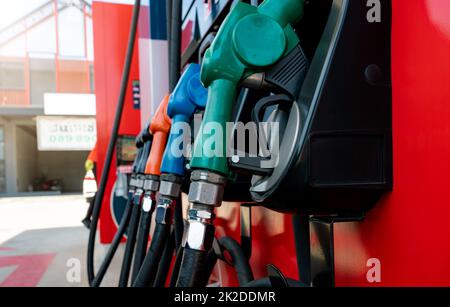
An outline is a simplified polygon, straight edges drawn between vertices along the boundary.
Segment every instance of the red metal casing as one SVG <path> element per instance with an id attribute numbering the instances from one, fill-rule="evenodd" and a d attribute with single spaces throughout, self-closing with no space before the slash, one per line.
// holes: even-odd
<path id="1" fill-rule="evenodd" d="M 450 121 L 450 88 L 448 84 L 450 72 L 450 21 L 448 17 L 450 2 L 443 0 L 394 0 L 393 6 L 392 49 L 393 115 L 394 173 L 394 191 L 383 198 L 373 211 L 369 212 L 364 222 L 335 224 L 335 265 L 337 286 L 450 286 L 450 240 L 447 220 L 450 213 L 450 195 L 447 191 L 450 171 Z M 100 169 L 104 158 L 113 118 L 131 15 L 131 6 L 94 3 L 94 25 L 97 108 Z M 256 278 L 266 275 L 265 264 L 274 263 L 287 277 L 298 278 L 291 217 L 262 208 L 254 208 L 252 212 L 253 228 L 253 251 L 251 262 Z M 217 232 L 219 236 L 226 234 L 239 240 L 239 208 L 237 204 L 224 204 L 218 209 Z M 132 110 L 131 96 L 128 92 L 126 114 L 134 114 L 124 119 L 121 133 L 137 133 L 139 129 L 138 111 Z M 102 242 L 108 242 L 115 231 L 109 212 L 109 206 L 105 205 L 102 213 L 101 234 Z M 381 266 L 381 283 L 371 283 L 367 280 L 368 262 L 372 258 L 380 259 Z M 236 274 L 221 263 L 221 274 L 222 284 L 228 286 L 237 284 Z M 138 78 L 137 65 L 133 63 L 132 78 Z M 109 180 L 108 193 L 112 190 L 113 180 Z M 115 178 L 115 168 L 110 171 L 111 178 Z M 110 202 L 107 194 L 105 204 Z"/>
<path id="2" fill-rule="evenodd" d="M 394 189 L 380 201 L 363 222 L 335 224 L 335 266 L 336 286 L 450 286 L 450 238 L 449 234 L 450 198 L 449 188 L 450 160 L 450 61 L 450 2 L 445 0 L 393 0 L 392 35 L 393 128 L 394 168 Z M 265 264 L 272 263 L 279 267 L 286 276 L 297 278 L 297 269 L 292 228 L 291 217 L 257 207 L 253 212 L 253 253 L 251 262 L 256 278 L 266 275 Z M 237 205 L 223 204 L 219 211 L 217 233 L 231 235 L 239 241 L 239 210 Z M 367 262 L 373 258 L 380 260 L 380 282 L 370 283 L 367 275 L 372 266 Z M 221 264 L 222 285 L 237 285 L 235 273 Z"/>
<path id="3" fill-rule="evenodd" d="M 95 68 L 95 86 L 97 110 L 98 166 L 99 174 L 103 168 L 105 158 L 116 110 L 117 100 L 119 94 L 123 65 L 125 58 L 133 6 L 130 5 L 93 1 L 93 19 Z M 136 42 L 130 76 L 121 125 L 118 134 L 127 135 L 137 135 L 140 130 L 140 111 L 133 108 L 132 89 L 132 80 L 139 80 L 139 67 L 137 46 Z M 110 212 L 110 195 L 116 179 L 115 157 L 110 169 L 108 182 L 104 197 L 100 219 L 100 243 L 110 243 L 117 229 Z"/>
<path id="4" fill-rule="evenodd" d="M 394 187 L 392 192 L 384 198 L 362 223 L 336 225 L 335 230 L 335 254 L 336 286 L 450 286 L 450 243 L 448 219 L 450 212 L 449 174 L 450 170 L 450 88 L 448 84 L 450 77 L 450 2 L 443 0 L 427 0 L 417 1 L 397 0 L 393 2 L 392 45 L 393 120 Z M 368 283 L 366 276 L 368 270 L 367 261 L 371 258 L 380 259 L 381 269 L 381 283 Z"/>

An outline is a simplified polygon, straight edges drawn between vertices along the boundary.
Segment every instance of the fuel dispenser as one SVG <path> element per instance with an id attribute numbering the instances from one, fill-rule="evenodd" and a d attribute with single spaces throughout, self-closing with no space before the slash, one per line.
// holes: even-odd
<path id="1" fill-rule="evenodd" d="M 115 116 L 115 106 L 121 91 L 121 77 L 124 61 L 128 49 L 127 42 L 129 37 L 130 23 L 132 18 L 133 6 L 120 4 L 118 0 L 114 3 L 106 1 L 93 1 L 92 9 L 93 21 L 94 57 L 99 61 L 94 61 L 95 79 L 97 134 L 98 145 L 97 182 L 100 186 L 102 168 L 107 164 L 107 154 L 108 144 L 111 137 L 111 128 L 114 124 Z M 133 159 L 128 154 L 134 154 L 136 150 L 133 145 L 136 135 L 141 131 L 140 110 L 135 108 L 133 104 L 133 81 L 139 79 L 139 71 L 138 48 L 133 45 L 133 51 L 131 57 L 129 78 L 124 93 L 123 115 L 117 136 L 125 136 L 123 150 L 124 161 L 114 154 L 111 159 L 111 166 L 106 176 L 108 177 L 100 214 L 99 234 L 100 242 L 104 244 L 110 243 L 117 229 L 126 200 L 124 197 L 115 197 L 114 189 L 118 169 L 129 172 L 130 168 L 119 167 L 120 165 L 131 164 Z M 116 35 L 109 35 L 111 30 Z M 116 144 L 120 143 L 119 137 Z"/>
<path id="2" fill-rule="evenodd" d="M 335 223 L 362 220 L 366 214 L 392 186 L 392 140 L 390 36 L 391 30 L 391 1 L 381 0 L 381 19 L 370 19 L 366 2 L 345 0 L 325 0 L 310 2 L 299 0 L 266 0 L 262 1 L 217 1 L 206 6 L 203 1 L 187 1 L 190 5 L 183 4 L 182 64 L 187 67 L 170 97 L 166 95 L 149 127 L 152 139 L 142 143 L 131 183 L 133 206 L 127 206 L 126 217 L 129 235 L 123 261 L 120 285 L 127 286 L 134 253 L 132 286 L 160 286 L 164 284 L 174 247 L 178 250 L 170 284 L 179 287 L 205 286 L 218 258 L 223 260 L 236 270 L 239 286 L 334 286 L 333 227 Z M 281 238 L 295 242 L 299 276 L 287 277 L 273 263 L 273 257 L 252 259 L 252 214 L 250 208 L 259 215 L 264 214 L 285 225 Z M 194 114 L 204 109 L 203 121 L 194 143 L 191 160 L 176 156 L 173 150 L 180 135 L 180 125 L 190 123 Z M 258 135 L 258 152 L 255 156 L 249 149 L 251 140 L 246 140 L 244 150 L 229 140 L 241 133 L 239 126 L 251 122 L 255 124 L 254 132 Z M 188 192 L 188 205 L 182 239 L 173 222 L 182 191 Z M 231 220 L 238 216 L 226 216 L 228 203 L 222 205 L 223 200 L 240 203 L 241 230 L 232 229 Z M 156 223 L 150 247 L 146 253 L 151 216 L 156 211 Z M 200 9 L 207 17 L 198 30 L 193 28 Z M 191 180 L 189 189 L 183 189 L 185 177 Z M 231 255 L 231 261 L 222 255 L 225 250 Z M 147 162 L 143 173 L 140 169 L 143 160 Z M 211 136 L 219 134 L 211 147 Z M 292 222 L 283 222 L 286 217 L 293 217 Z M 228 124 L 232 125 L 231 138 L 228 132 Z M 265 274 L 261 274 L 261 267 L 266 265 Z M 240 244 L 235 239 L 239 234 L 241 238 Z M 319 243 L 311 245 L 310 238 Z M 215 231 L 220 222 L 220 232 Z"/>
<path id="3" fill-rule="evenodd" d="M 297 47 L 299 41 L 291 25 L 299 20 L 303 13 L 303 1 L 286 1 L 277 3 L 269 0 L 257 7 L 238 2 L 232 9 L 222 25 L 210 48 L 206 52 L 203 60 L 201 77 L 204 84 L 208 89 L 208 100 L 202 125 L 194 146 L 193 157 L 190 165 L 193 170 L 191 177 L 191 185 L 189 191 L 189 199 L 190 205 L 184 239 L 184 253 L 179 276 L 177 286 L 199 286 L 202 280 L 201 274 L 206 260 L 206 255 L 211 248 L 214 236 L 214 208 L 221 205 L 226 183 L 230 174 L 226 153 L 228 139 L 222 135 L 220 152 L 204 153 L 204 139 L 209 136 L 203 134 L 203 127 L 211 123 L 219 124 L 218 129 L 226 130 L 226 123 L 232 120 L 233 105 L 236 98 L 239 83 L 251 76 L 262 71 L 264 67 L 273 66 Z"/>
<path id="4" fill-rule="evenodd" d="M 157 224 L 153 237 L 152 243 L 147 253 L 147 247 L 152 216 L 155 210 L 156 196 L 159 186 L 160 166 L 170 127 L 171 121 L 167 115 L 168 95 L 167 95 L 156 112 L 147 128 L 143 130 L 137 139 L 136 145 L 139 150 L 133 166 L 133 172 L 130 180 L 128 201 L 118 230 L 97 274 L 91 283 L 91 286 L 99 286 L 117 250 L 118 245 L 126 232 L 127 238 L 118 285 L 122 287 L 128 287 L 131 271 L 133 268 L 132 281 L 139 280 L 143 278 L 154 278 L 164 246 L 167 244 L 169 229 L 160 230 L 161 226 Z"/>
<path id="5" fill-rule="evenodd" d="M 350 1 L 333 1 L 325 28 L 302 83 L 294 80 L 300 90 L 298 95 L 292 95 L 283 129 L 285 133 L 280 136 L 280 148 L 278 157 L 270 157 L 278 162 L 268 175 L 255 177 L 250 191 L 253 199 L 272 209 L 318 215 L 326 215 L 357 216 L 364 213 L 377 203 L 381 195 L 392 189 L 392 151 L 390 33 L 390 1 L 381 1 L 381 14 L 384 18 L 384 22 L 371 22 L 367 20 L 367 6 L 364 2 Z M 256 106 L 256 113 L 264 112 L 258 107 L 266 102 L 259 101 Z M 292 191 L 296 191 L 300 197 L 297 201 L 292 198 Z M 288 92 L 286 85 L 277 83 L 279 89 Z M 282 101 L 279 105 L 284 104 L 286 98 L 282 97 Z M 305 23 L 298 26 L 308 28 Z M 271 101 L 278 100 L 273 95 Z"/>
<path id="6" fill-rule="evenodd" d="M 201 269 L 205 264 L 207 252 L 213 247 L 215 208 L 221 205 L 227 182 L 232 180 L 232 170 L 254 174 L 249 193 L 253 201 L 271 209 L 312 217 L 311 222 L 359 220 L 392 186 L 391 88 L 390 83 L 390 1 L 383 1 L 381 5 L 383 20 L 376 22 L 369 20 L 367 3 L 346 0 L 324 1 L 311 7 L 325 9 L 326 18 L 318 38 L 305 37 L 305 52 L 301 36 L 315 21 L 307 17 L 302 1 L 277 1 L 265 0 L 257 7 L 240 2 L 235 5 L 225 19 L 203 59 L 201 78 L 208 91 L 208 100 L 202 126 L 218 122 L 224 132 L 226 123 L 233 120 L 233 112 L 239 88 L 264 89 L 273 93 L 254 104 L 252 118 L 258 122 L 265 118 L 276 120 L 281 128 L 279 151 L 273 156 L 246 160 L 244 164 L 235 159 L 227 160 L 225 146 L 221 147 L 218 153 L 204 152 L 204 141 L 210 137 L 201 130 L 195 141 L 193 156 L 190 166 L 192 170 L 187 223 L 183 245 L 184 254 L 177 286 L 197 286 L 201 284 Z M 265 160 L 277 161 L 272 167 L 263 167 Z M 324 272 L 319 270 L 312 273 L 319 275 Z M 224 137 L 221 141 L 226 145 L 228 140 Z M 264 135 L 268 139 L 278 136 Z M 309 263 L 311 259 L 302 259 Z"/>
<path id="7" fill-rule="evenodd" d="M 153 284 L 163 248 L 163 244 L 169 240 L 169 233 L 172 226 L 175 212 L 175 206 L 181 206 L 180 195 L 185 172 L 185 149 L 179 146 L 184 146 L 185 137 L 189 137 L 189 135 L 184 135 L 186 128 L 190 123 L 193 116 L 196 112 L 204 108 L 206 101 L 206 91 L 200 83 L 199 72 L 200 68 L 197 64 L 192 64 L 187 67 L 170 98 L 167 107 L 167 113 L 172 119 L 172 124 L 167 144 L 162 159 L 160 181 L 156 212 L 156 226 L 149 255 L 145 258 L 144 265 L 135 280 L 134 286 L 138 287 L 149 286 Z M 175 236 L 176 241 L 174 245 L 178 248 L 182 239 Z"/>
<path id="8" fill-rule="evenodd" d="M 141 134 L 137 142 L 137 146 L 141 145 L 141 154 L 136 160 L 136 167 L 133 173 L 133 177 L 130 181 L 130 185 L 132 188 L 129 192 L 130 201 L 128 205 L 132 207 L 127 229 L 127 238 L 119 281 L 119 287 L 127 287 L 137 237 L 141 219 L 144 221 L 143 231 L 146 231 L 147 227 L 145 223 L 151 219 L 151 211 L 150 209 L 146 218 L 146 212 L 142 205 L 142 199 L 144 195 L 144 191 L 146 163 L 153 150 L 154 146 L 157 146 L 157 142 L 153 145 L 153 141 L 154 137 L 147 128 Z M 146 246 L 148 234 L 141 233 L 139 239 L 139 244 L 143 240 L 141 236 L 145 236 L 145 246 Z"/>
<path id="9" fill-rule="evenodd" d="M 123 282 L 126 270 L 129 270 L 127 261 L 132 255 L 132 248 L 135 244 L 136 228 L 135 224 L 137 219 L 139 218 L 139 204 L 140 196 L 142 193 L 143 181 L 142 177 L 145 169 L 146 162 L 150 153 L 150 149 L 152 145 L 152 136 L 146 128 L 137 136 L 135 144 L 137 149 L 137 153 L 133 163 L 132 170 L 127 191 L 128 195 L 126 203 L 123 210 L 119 226 L 106 255 L 105 256 L 99 269 L 90 283 L 91 287 L 96 287 L 100 286 L 120 243 L 124 235 L 127 235 L 127 243 L 123 260 L 119 286 Z"/>
<path id="10" fill-rule="evenodd" d="M 169 100 L 168 94 L 161 103 L 153 118 L 150 126 L 150 130 L 153 135 L 153 142 L 151 151 L 146 164 L 144 187 L 145 193 L 143 206 L 147 211 L 152 212 L 156 209 L 156 224 L 150 247 L 139 269 L 139 265 L 135 264 L 137 274 L 134 283 L 141 282 L 145 285 L 151 285 L 157 273 L 158 265 L 161 258 L 164 247 L 170 236 L 170 225 L 166 224 L 161 221 L 159 205 L 155 209 L 157 193 L 159 189 L 161 172 L 160 169 L 164 151 L 166 147 L 167 140 L 171 125 L 171 120 L 168 115 L 167 111 Z M 145 250 L 146 245 L 141 248 Z"/>

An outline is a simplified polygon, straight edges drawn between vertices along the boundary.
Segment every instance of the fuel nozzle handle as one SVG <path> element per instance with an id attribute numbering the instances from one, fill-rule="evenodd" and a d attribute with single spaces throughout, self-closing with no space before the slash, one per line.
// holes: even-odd
<path id="1" fill-rule="evenodd" d="M 137 171 L 136 169 L 137 174 L 144 174 L 146 166 L 147 161 L 150 154 L 150 151 L 152 147 L 152 141 L 151 139 L 143 143 L 142 150 L 142 154 L 138 164 L 137 165 Z"/>
<path id="2" fill-rule="evenodd" d="M 172 119 L 172 124 L 166 148 L 164 154 L 161 166 L 161 173 L 176 175 L 182 177 L 185 173 L 185 151 L 186 145 L 183 138 L 185 137 L 184 132 L 190 128 L 189 125 L 194 114 L 200 110 L 204 109 L 207 101 L 207 91 L 200 82 L 200 65 L 196 64 L 190 64 L 181 77 L 169 100 L 167 111 L 168 116 Z"/>
<path id="3" fill-rule="evenodd" d="M 133 173 L 138 174 L 143 174 L 145 170 L 145 167 L 151 147 L 153 137 L 149 131 L 149 123 L 138 135 L 136 138 L 135 143 L 138 150 L 135 160 L 133 164 Z"/>
<path id="4" fill-rule="evenodd" d="M 209 170 L 227 176 L 229 172 L 226 155 L 226 123 L 231 121 L 234 102 L 240 82 L 249 76 L 268 70 L 298 45 L 299 40 L 291 25 L 300 20 L 303 14 L 303 0 L 267 0 L 257 7 L 241 2 L 235 5 L 224 21 L 211 46 L 205 53 L 201 71 L 201 80 L 208 89 L 208 100 L 201 130 L 195 142 L 191 168 Z M 208 138 L 211 129 L 218 129 L 210 125 L 220 126 L 223 135 L 222 146 L 215 146 L 213 152 L 204 152 L 208 147 L 203 144 Z"/>
<path id="5" fill-rule="evenodd" d="M 146 163 L 145 172 L 146 175 L 151 175 L 158 176 L 161 174 L 160 169 L 162 159 L 164 151 L 166 146 L 167 138 L 171 125 L 171 120 L 167 114 L 167 110 L 169 99 L 169 95 L 166 95 L 159 106 L 155 114 L 152 119 L 150 126 L 150 131 L 153 137 L 150 153 Z"/>
<path id="6" fill-rule="evenodd" d="M 143 147 L 146 142 L 151 141 L 153 137 L 151 133 L 150 132 L 150 122 L 138 135 L 136 138 L 135 143 L 137 148 L 139 148 Z"/>
<path id="7" fill-rule="evenodd" d="M 164 225 L 157 225 L 153 237 L 152 242 L 147 254 L 144 259 L 145 244 L 148 234 L 151 219 L 155 206 L 156 194 L 159 188 L 161 162 L 166 145 L 167 139 L 171 126 L 171 120 L 167 113 L 169 99 L 169 95 L 166 95 L 159 106 L 152 119 L 149 130 L 153 136 L 151 148 L 145 169 L 145 179 L 143 184 L 144 196 L 142 207 L 143 214 L 145 221 L 138 240 L 139 242 L 136 262 L 134 263 L 139 266 L 135 268 L 133 274 L 135 278 L 133 286 L 138 287 L 150 286 L 153 282 L 157 271 L 159 261 L 170 229 Z"/>
<path id="8" fill-rule="evenodd" d="M 132 174 L 134 175 L 138 173 L 139 165 L 141 162 L 142 157 L 143 153 L 143 147 L 141 146 L 139 147 L 137 147 L 137 151 L 136 156 L 133 162 L 132 167 Z"/>

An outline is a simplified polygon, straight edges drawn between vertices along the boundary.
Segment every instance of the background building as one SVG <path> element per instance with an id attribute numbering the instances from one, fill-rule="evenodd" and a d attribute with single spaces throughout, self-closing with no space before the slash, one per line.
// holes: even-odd
<path id="1" fill-rule="evenodd" d="M 27 0 L 26 6 L 20 1 L 0 4 L 0 12 L 17 12 L 17 16 L 0 16 L 0 86 L 0 193 L 12 194 L 51 189 L 47 181 L 56 180 L 61 183 L 62 192 L 76 192 L 81 191 L 84 172 L 84 161 L 96 138 L 94 85 L 93 78 L 93 52 L 91 0 Z"/>

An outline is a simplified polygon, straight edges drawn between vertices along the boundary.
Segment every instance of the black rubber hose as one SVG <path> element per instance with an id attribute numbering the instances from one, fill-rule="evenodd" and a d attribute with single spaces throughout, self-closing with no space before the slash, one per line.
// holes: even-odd
<path id="1" fill-rule="evenodd" d="M 89 202 L 89 206 L 85 217 L 82 221 L 82 222 L 88 230 L 89 229 L 90 229 L 91 222 L 91 218 L 95 201 L 95 194 L 94 196 Z"/>
<path id="2" fill-rule="evenodd" d="M 145 211 L 141 207 L 141 216 L 139 229 L 137 238 L 135 254 L 133 265 L 132 276 L 132 281 L 134 282 L 137 276 L 142 265 L 144 259 L 146 255 L 149 237 L 150 227 L 151 229 L 151 223 L 153 211 Z"/>
<path id="3" fill-rule="evenodd" d="M 236 271 L 238 278 L 240 287 L 250 282 L 254 279 L 253 273 L 250 265 L 241 246 L 238 242 L 231 238 L 227 237 L 223 237 L 217 241 L 222 250 L 228 251 L 232 259 L 233 265 Z M 207 283 L 217 262 L 218 258 L 216 253 L 213 249 L 208 253 L 205 264 L 204 284 L 208 284 Z"/>
<path id="4" fill-rule="evenodd" d="M 254 280 L 250 282 L 243 286 L 244 287 L 265 288 L 271 288 L 272 286 L 272 284 L 269 277 L 265 277 L 263 278 Z"/>
<path id="5" fill-rule="evenodd" d="M 170 14 L 171 20 L 170 24 L 169 49 L 169 89 L 171 93 L 174 90 L 177 84 L 181 74 L 181 39 L 182 31 L 181 33 L 182 21 L 182 0 L 171 0 L 172 4 L 172 8 Z"/>
<path id="6" fill-rule="evenodd" d="M 207 285 L 210 277 L 213 271 L 215 266 L 217 263 L 218 258 L 214 249 L 210 249 L 212 250 L 208 253 L 205 266 L 205 272 L 204 276 L 205 280 L 204 279 L 204 284 Z"/>
<path id="7" fill-rule="evenodd" d="M 166 243 L 161 260 L 159 264 L 158 271 L 153 286 L 156 287 L 164 287 L 166 283 L 174 253 L 175 249 L 175 233 L 176 232 L 172 231 L 169 238 Z"/>
<path id="8" fill-rule="evenodd" d="M 161 224 L 157 223 L 155 229 L 150 248 L 144 260 L 140 270 L 134 282 L 133 287 L 148 287 L 152 285 L 154 281 L 157 271 L 160 260 L 167 240 L 170 234 L 170 225 L 166 224 Z"/>
<path id="9" fill-rule="evenodd" d="M 202 251 L 186 248 L 185 248 L 183 252 L 181 267 L 176 285 L 176 287 L 205 287 L 205 265 L 206 261 L 207 253 L 206 251 Z"/>
<path id="10" fill-rule="evenodd" d="M 138 173 L 139 165 L 141 162 L 144 151 L 144 148 L 142 147 L 138 147 L 138 149 L 132 168 L 134 177 Z"/>
<path id="11" fill-rule="evenodd" d="M 182 26 L 182 0 L 170 0 L 168 6 L 170 6 L 170 12 L 168 12 L 170 17 L 169 27 L 169 91 L 173 92 L 178 82 L 181 75 L 181 48 Z M 175 234 L 175 244 L 177 249 L 180 248 L 184 229 L 184 224 L 182 214 L 181 195 L 177 201 L 174 214 Z"/>
<path id="12" fill-rule="evenodd" d="M 140 204 L 132 204 L 133 208 L 127 233 L 127 240 L 123 258 L 122 264 L 119 281 L 119 287 L 127 287 L 132 263 L 136 240 L 137 230 L 138 230 L 141 211 L 140 208 Z"/>
<path id="13" fill-rule="evenodd" d="M 166 30 L 168 41 L 168 57 L 170 57 L 171 51 L 170 42 L 171 30 L 171 26 L 172 4 L 172 0 L 166 0 L 166 24 L 167 28 Z M 169 86 L 169 91 L 172 92 L 170 89 L 170 83 Z M 169 72 L 170 74 L 170 71 Z"/>
<path id="14" fill-rule="evenodd" d="M 87 249 L 87 271 L 89 284 L 91 284 L 95 278 L 94 257 L 95 245 L 97 228 L 99 217 L 108 179 L 108 175 L 111 165 L 115 148 L 122 116 L 128 85 L 136 37 L 138 21 L 139 17 L 141 2 L 140 0 L 135 0 L 129 35 L 125 61 L 122 73 L 120 88 L 115 117 L 112 129 L 101 177 L 99 186 L 94 205 Z M 112 261 L 105 258 L 106 261 Z"/>
<path id="15" fill-rule="evenodd" d="M 132 200 L 133 198 L 131 194 L 127 202 L 123 216 L 118 229 L 116 233 L 105 257 L 102 262 L 101 266 L 97 274 L 93 280 L 90 285 L 94 287 L 98 287 L 101 283 L 106 272 L 115 254 L 125 232 L 129 224 L 132 213 Z M 143 152 L 143 148 L 141 146 L 138 150 L 135 160 L 133 164 L 133 174 L 136 174 L 139 162 L 142 156 Z"/>
<path id="16" fill-rule="evenodd" d="M 138 163 L 137 164 L 136 173 L 140 174 L 141 177 L 143 173 L 144 174 L 147 162 L 151 149 L 152 142 L 150 141 L 149 141 L 145 143 L 142 149 L 142 154 Z"/>
<path id="17" fill-rule="evenodd" d="M 294 233 L 295 247 L 296 251 L 297 263 L 299 279 L 306 284 L 311 284 L 311 265 L 310 232 L 310 220 L 309 216 L 295 214 L 293 217 L 292 222 Z"/>
<path id="18" fill-rule="evenodd" d="M 254 280 L 254 276 L 250 265 L 248 260 L 239 243 L 233 239 L 229 237 L 221 237 L 219 241 L 220 246 L 230 254 L 238 279 L 240 287 L 241 286 L 248 283 L 253 280 Z"/>
<path id="19" fill-rule="evenodd" d="M 181 246 L 177 251 L 176 259 L 172 270 L 171 278 L 170 283 L 170 287 L 175 287 L 179 274 L 181 263 L 183 255 L 183 249 Z"/>
<path id="20" fill-rule="evenodd" d="M 265 277 L 263 278 L 254 280 L 244 285 L 242 286 L 244 287 L 257 288 L 274 288 L 269 277 Z M 308 287 L 307 285 L 300 281 L 295 280 L 291 279 L 286 279 L 289 288 L 290 287 Z"/>
<path id="21" fill-rule="evenodd" d="M 99 287 L 103 279 L 104 275 L 105 275 L 114 256 L 119 245 L 128 226 L 131 215 L 132 209 L 132 201 L 130 197 L 127 203 L 118 229 L 114 237 L 106 255 L 95 277 L 90 284 L 91 287 Z"/>
<path id="22" fill-rule="evenodd" d="M 134 254 L 133 268 L 132 271 L 132 277 L 131 281 L 134 282 L 141 265 L 146 253 L 151 222 L 152 212 L 148 212 L 144 210 L 142 200 L 138 207 L 140 217 L 136 226 L 137 236 Z M 142 175 L 145 171 L 146 164 L 150 153 L 152 141 L 151 135 L 148 135 L 148 127 L 142 134 L 143 140 L 146 140 L 143 146 L 143 150 L 142 158 L 137 168 L 137 172 Z M 150 136 L 147 139 L 146 135 Z"/>
<path id="23" fill-rule="evenodd" d="M 182 239 L 184 230 L 184 222 L 182 208 L 182 200 L 181 193 L 178 198 L 176 200 L 176 204 L 174 210 L 174 226 L 175 242 L 175 246 L 176 250 L 180 249 L 182 243 Z"/>

